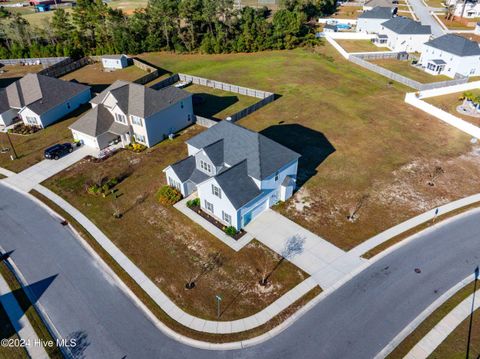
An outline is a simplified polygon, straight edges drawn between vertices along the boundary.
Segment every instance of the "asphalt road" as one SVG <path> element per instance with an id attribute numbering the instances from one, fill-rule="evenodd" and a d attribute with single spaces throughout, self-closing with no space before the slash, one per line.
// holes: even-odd
<path id="1" fill-rule="evenodd" d="M 431 27 L 433 37 L 438 37 L 444 35 L 445 33 L 434 17 L 430 13 L 430 9 L 423 4 L 422 0 L 409 0 L 410 5 L 420 21 L 424 25 L 430 25 Z"/>
<path id="2" fill-rule="evenodd" d="M 76 350 L 78 357 L 93 358 L 193 358 L 197 359 L 210 358 L 313 358 L 372 358 L 412 320 L 444 292 L 471 273 L 479 262 L 480 246 L 479 237 L 480 213 L 465 216 L 417 239 L 377 262 L 324 300 L 280 335 L 260 345 L 241 351 L 209 351 L 192 348 L 179 343 L 161 333 L 102 269 L 66 228 L 62 227 L 49 213 L 26 197 L 0 184 L 0 245 L 7 251 L 14 251 L 11 256 L 30 284 L 56 275 L 38 299 L 63 337 L 75 337 L 83 343 Z M 414 268 L 421 268 L 421 273 L 417 274 Z"/>

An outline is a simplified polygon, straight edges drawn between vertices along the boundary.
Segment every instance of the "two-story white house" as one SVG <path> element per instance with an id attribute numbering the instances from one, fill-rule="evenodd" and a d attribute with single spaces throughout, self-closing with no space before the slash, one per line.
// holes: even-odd
<path id="1" fill-rule="evenodd" d="M 430 40 L 431 34 L 431 27 L 428 25 L 422 25 L 421 23 L 405 17 L 397 16 L 383 23 L 379 32 L 379 36 L 386 38 L 386 43 L 387 47 L 396 52 L 420 52 L 423 46 L 423 44 Z"/>
<path id="2" fill-rule="evenodd" d="M 195 119 L 193 111 L 192 94 L 172 86 L 156 90 L 137 84 L 119 80 L 115 82 L 90 101 L 92 108 L 83 116 L 70 126 L 74 139 L 82 142 L 86 145 L 98 149 L 102 149 L 106 147 L 113 141 L 120 139 L 124 146 L 130 144 L 133 140 L 146 146 L 151 147 L 167 138 L 171 135 L 194 123 Z"/>
<path id="3" fill-rule="evenodd" d="M 447 7 L 453 7 L 453 15 L 457 17 L 470 18 L 475 18 L 480 17 L 480 2 L 473 0 L 466 0 L 468 1 L 460 0 L 446 0 L 445 3 Z"/>
<path id="4" fill-rule="evenodd" d="M 434 39 L 424 44 L 419 61 L 419 63 L 426 72 L 435 75 L 441 74 L 453 78 L 460 76 L 480 76 L 480 47 L 478 43 L 457 35 L 451 34 L 447 34 Z"/>
<path id="5" fill-rule="evenodd" d="M 36 126 L 44 128 L 58 121 L 91 99 L 91 94 L 90 87 L 78 83 L 65 81 L 51 77 L 37 74 L 30 73 L 0 91 L 0 125 L 9 126 L 17 118 L 21 119 L 25 125 Z"/>
<path id="6" fill-rule="evenodd" d="M 178 189 L 185 197 L 196 191 L 200 200 L 202 210 L 209 214 L 228 226 L 233 226 L 238 230 L 246 225 L 262 212 L 278 202 L 286 200 L 292 196 L 296 183 L 299 154 L 283 146 L 260 134 L 225 120 L 220 122 L 212 127 L 187 141 L 188 157 L 167 167 L 164 171 L 169 185 Z"/>
<path id="7" fill-rule="evenodd" d="M 386 7 L 376 7 L 371 10 L 366 11 L 359 15 L 357 22 L 356 29 L 357 32 L 366 33 L 368 34 L 379 33 L 382 28 L 382 24 L 388 20 L 392 19 L 396 14 L 397 11 L 396 8 Z"/>

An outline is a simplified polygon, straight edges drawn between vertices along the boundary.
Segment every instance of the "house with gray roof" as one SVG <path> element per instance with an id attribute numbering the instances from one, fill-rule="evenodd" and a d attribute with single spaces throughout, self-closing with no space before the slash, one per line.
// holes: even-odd
<path id="1" fill-rule="evenodd" d="M 386 36 L 386 46 L 393 51 L 400 52 L 420 52 L 425 42 L 429 41 L 432 33 L 430 25 L 423 25 L 419 22 L 402 16 L 397 16 L 383 23 L 379 32 L 379 35 Z"/>
<path id="2" fill-rule="evenodd" d="M 425 43 L 422 49 L 419 63 L 426 72 L 435 75 L 444 75 L 453 78 L 461 76 L 480 76 L 480 47 L 478 43 L 458 35 L 452 34 L 447 34 Z"/>
<path id="3" fill-rule="evenodd" d="M 51 77 L 37 74 L 30 73 L 0 91 L 0 125 L 9 126 L 17 118 L 23 121 L 26 125 L 37 126 L 44 128 L 58 121 L 91 99 L 90 87 L 78 83 L 65 81 Z"/>
<path id="4" fill-rule="evenodd" d="M 124 54 L 119 54 L 121 55 L 103 55 L 102 58 L 102 64 L 104 69 L 107 70 L 112 70 L 121 69 L 129 66 L 129 58 L 128 56 Z"/>
<path id="5" fill-rule="evenodd" d="M 363 5 L 363 10 L 366 11 L 374 9 L 376 7 L 387 7 L 392 9 L 397 7 L 397 5 L 393 3 L 393 0 L 366 0 Z"/>
<path id="6" fill-rule="evenodd" d="M 243 227 L 265 210 L 280 201 L 284 201 L 291 197 L 295 188 L 296 182 L 299 154 L 258 133 L 226 120 L 220 122 L 203 132 L 187 141 L 188 157 L 164 169 L 168 185 L 178 189 L 185 198 L 196 191 L 200 201 L 201 209 L 227 226 L 233 226 L 238 230 Z"/>
<path id="7" fill-rule="evenodd" d="M 192 99 L 192 94 L 172 86 L 157 90 L 133 83 L 118 80 L 112 84 L 90 101 L 92 108 L 84 115 L 69 127 L 74 138 L 95 149 L 103 149 L 113 142 L 122 142 L 123 146 L 129 145 L 132 141 L 151 147 L 167 138 L 171 135 L 194 123 L 194 119 Z"/>
<path id="8" fill-rule="evenodd" d="M 381 24 L 391 19 L 395 16 L 397 12 L 397 8 L 387 7 L 382 7 L 378 6 L 370 10 L 365 11 L 358 17 L 357 22 L 356 31 L 358 32 L 371 34 L 373 33 L 377 33 L 382 29 Z"/>

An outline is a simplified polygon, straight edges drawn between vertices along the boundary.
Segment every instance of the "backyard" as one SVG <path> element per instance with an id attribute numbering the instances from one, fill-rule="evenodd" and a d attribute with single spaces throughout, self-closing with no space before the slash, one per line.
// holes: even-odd
<path id="1" fill-rule="evenodd" d="M 363 12 L 362 7 L 346 6 L 340 6 L 334 14 L 328 17 L 333 17 L 341 19 L 357 19 L 359 15 Z"/>
<path id="2" fill-rule="evenodd" d="M 384 47 L 378 47 L 369 40 L 335 40 L 344 50 L 350 53 L 357 52 L 371 52 L 388 51 L 388 48 Z"/>
<path id="3" fill-rule="evenodd" d="M 421 83 L 427 83 L 452 80 L 446 76 L 442 75 L 435 76 L 428 73 L 418 68 L 416 68 L 410 64 L 410 61 L 402 61 L 394 59 L 382 59 L 378 60 L 370 60 L 370 62 L 404 76 Z"/>
<path id="4" fill-rule="evenodd" d="M 5 153 L 0 153 L 0 166 L 15 172 L 19 172 L 43 160 L 43 150 L 55 144 L 65 142 L 69 142 L 73 140 L 71 132 L 67 127 L 77 120 L 85 111 L 91 107 L 90 104 L 85 104 L 64 119 L 36 133 L 29 135 L 9 134 L 10 138 L 14 146 L 18 159 L 12 161 L 10 157 L 13 153 L 11 150 Z M 0 148 L 10 148 L 8 137 L 6 133 L 0 133 Z"/>
<path id="5" fill-rule="evenodd" d="M 92 92 L 96 93 L 100 92 L 117 80 L 133 81 L 147 74 L 148 73 L 136 66 L 131 65 L 123 69 L 112 71 L 104 71 L 101 62 L 95 62 L 95 63 L 87 65 L 65 75 L 60 79 L 67 80 L 75 80 L 80 83 L 92 86 Z"/>
<path id="6" fill-rule="evenodd" d="M 174 72 L 182 72 L 274 92 L 280 96 L 278 100 L 240 121 L 240 124 L 262 133 L 302 154 L 300 162 L 299 181 L 300 188 L 293 198 L 276 209 L 288 217 L 344 249 L 349 249 L 378 233 L 413 216 L 448 202 L 480 191 L 480 184 L 475 179 L 479 173 L 480 154 L 469 142 L 469 136 L 405 104 L 404 95 L 409 89 L 342 59 L 332 47 L 325 45 L 314 51 L 304 50 L 228 55 L 184 55 L 148 53 L 140 56 L 151 63 Z M 355 212 L 355 221 L 351 222 L 346 217 Z M 427 184 L 432 177 L 434 186 Z"/>
<path id="7" fill-rule="evenodd" d="M 458 92 L 456 93 L 448 94 L 446 95 L 433 97 L 424 99 L 424 101 L 429 103 L 437 107 L 462 119 L 475 125 L 480 126 L 480 117 L 475 117 L 466 115 L 461 113 L 457 111 L 457 107 L 463 103 L 463 92 Z M 480 96 L 480 89 L 469 91 L 467 91 L 476 96 Z"/>
<path id="8" fill-rule="evenodd" d="M 8 65 L 4 66 L 0 66 L 0 89 L 9 85 L 15 81 L 22 77 L 28 73 L 36 73 L 43 69 L 42 65 Z"/>
<path id="9" fill-rule="evenodd" d="M 216 320 L 215 294 L 222 296 L 222 312 L 220 320 L 238 319 L 255 313 L 307 278 L 306 274 L 255 240 L 239 251 L 235 252 L 193 222 L 173 207 L 161 205 L 156 198 L 156 193 L 166 182 L 162 169 L 187 155 L 187 149 L 184 141 L 203 130 L 200 126 L 192 126 L 174 140 L 165 141 L 151 149 L 139 154 L 124 150 L 101 163 L 84 160 L 47 181 L 45 185 L 63 197 L 88 216 L 137 265 L 181 308 L 192 314 L 202 318 Z M 86 190 L 92 183 L 96 183 L 103 178 L 107 179 L 118 178 L 120 183 L 115 187 L 116 193 L 106 196 L 89 194 Z M 264 272 L 271 273 L 269 286 L 264 287 L 259 284 Z M 186 284 L 193 280 L 196 285 L 194 289 L 186 289 Z M 121 218 L 115 218 L 114 213 L 121 213 Z"/>
<path id="10" fill-rule="evenodd" d="M 457 17 L 452 18 L 447 20 L 445 17 L 445 14 L 441 13 L 437 13 L 438 18 L 448 29 L 455 30 L 472 30 L 475 28 L 475 24 L 478 19 L 464 19 Z"/>

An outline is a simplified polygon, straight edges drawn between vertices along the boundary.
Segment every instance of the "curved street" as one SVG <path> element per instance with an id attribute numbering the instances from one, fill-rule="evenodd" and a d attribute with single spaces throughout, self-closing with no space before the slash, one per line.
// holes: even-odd
<path id="1" fill-rule="evenodd" d="M 177 342 L 160 332 L 137 305 L 123 291 L 76 239 L 73 234 L 46 210 L 25 196 L 0 184 L 0 245 L 7 251 L 14 251 L 10 256 L 30 284 L 57 275 L 48 287 L 44 288 L 38 302 L 46 311 L 62 337 L 78 337 L 83 344 L 75 349 L 75 354 L 89 358 L 276 358 L 372 358 L 410 322 L 443 293 L 470 274 L 480 262 L 480 211 L 475 211 L 437 227 L 378 261 L 319 303 L 308 313 L 279 335 L 264 343 L 241 351 L 211 351 L 196 349 Z M 422 271 L 416 274 L 415 268 Z"/>

